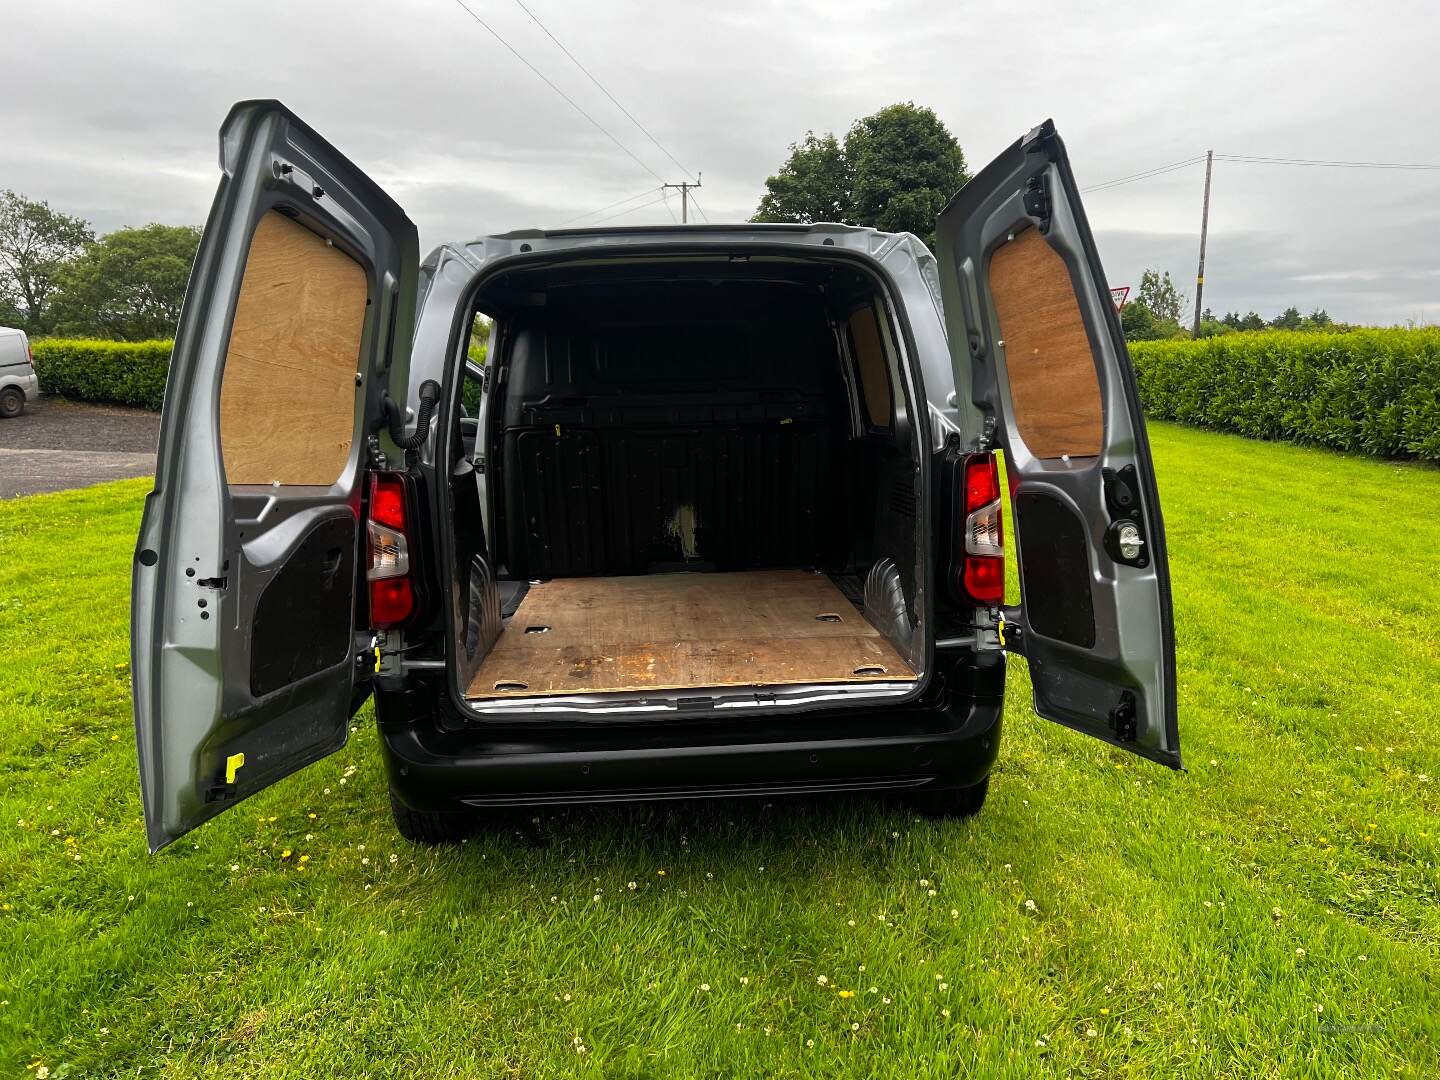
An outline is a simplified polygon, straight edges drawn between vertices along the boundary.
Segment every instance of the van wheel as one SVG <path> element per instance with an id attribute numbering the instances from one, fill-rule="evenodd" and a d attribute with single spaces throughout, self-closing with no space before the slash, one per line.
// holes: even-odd
<path id="1" fill-rule="evenodd" d="M 24 411 L 25 399 L 23 392 L 15 387 L 6 387 L 0 394 L 0 417 L 7 418 L 13 418 L 19 416 Z"/>
<path id="2" fill-rule="evenodd" d="M 926 816 L 941 819 L 964 819 L 978 814 L 984 805 L 988 793 L 989 775 L 977 784 L 967 787 L 920 791 L 911 794 L 908 799 L 916 809 Z"/>
<path id="3" fill-rule="evenodd" d="M 398 831 L 407 841 L 427 845 L 454 844 L 473 834 L 479 825 L 480 817 L 477 813 L 461 811 L 425 811 L 413 810 L 400 801 L 392 789 L 391 794 L 392 815 Z"/>

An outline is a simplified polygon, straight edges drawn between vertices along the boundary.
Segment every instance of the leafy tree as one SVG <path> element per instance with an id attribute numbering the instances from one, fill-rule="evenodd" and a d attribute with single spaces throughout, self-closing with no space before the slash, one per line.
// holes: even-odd
<path id="1" fill-rule="evenodd" d="M 766 180 L 766 191 L 752 220 L 758 222 L 788 222 L 809 223 L 820 222 L 853 223 L 850 166 L 843 147 L 832 133 L 817 137 L 812 130 L 799 144 L 791 144 L 789 157 L 777 173 Z"/>
<path id="2" fill-rule="evenodd" d="M 49 302 L 57 286 L 57 277 L 62 266 L 93 241 L 94 235 L 87 221 L 52 210 L 47 202 L 31 200 L 11 190 L 0 191 L 0 313 L 32 334 L 45 333 L 51 329 Z"/>
<path id="3" fill-rule="evenodd" d="M 1199 326 L 1198 337 L 1203 338 L 1213 337 L 1236 332 L 1234 328 L 1222 321 L 1212 318 L 1206 318 L 1203 313 Z"/>
<path id="4" fill-rule="evenodd" d="M 969 179 L 962 149 L 932 110 L 909 103 L 891 105 L 855 122 L 842 142 L 830 133 L 818 137 L 811 131 L 801 143 L 791 145 L 789 157 L 777 173 L 766 180 L 766 192 L 752 220 L 759 222 L 787 221 L 800 222 L 830 221 L 868 224 L 887 231 L 909 231 L 933 247 L 935 218 L 952 195 Z"/>
<path id="5" fill-rule="evenodd" d="M 1162 272 L 1152 269 L 1146 269 L 1142 275 L 1137 297 L 1138 302 L 1142 303 L 1160 320 L 1168 320 L 1179 324 L 1187 296 L 1174 285 L 1169 272 Z"/>
<path id="6" fill-rule="evenodd" d="M 201 234 L 199 227 L 153 224 L 140 228 L 121 229 L 107 235 L 87 249 L 57 275 L 60 290 L 54 302 L 54 323 L 64 334 L 130 340 L 144 340 L 173 335 Z"/>
<path id="7" fill-rule="evenodd" d="M 1334 324 L 1332 319 L 1324 308 L 1317 308 L 1304 318 L 1302 322 L 1302 329 L 1312 329 L 1319 330 L 1332 328 Z"/>
<path id="8" fill-rule="evenodd" d="M 1276 329 L 1297 330 L 1301 328 L 1303 319 L 1298 309 L 1292 305 L 1270 322 L 1270 326 Z"/>
<path id="9" fill-rule="evenodd" d="M 892 105 L 856 122 L 847 134 L 844 150 L 852 172 L 852 202 L 855 219 L 886 231 L 912 232 L 933 248 L 935 220 L 953 194 L 969 180 L 964 155 L 956 140 L 932 110 L 909 103 Z"/>
<path id="10" fill-rule="evenodd" d="M 1120 312 L 1122 328 L 1127 341 L 1150 340 L 1154 338 L 1156 321 L 1154 315 L 1144 303 L 1137 301 L 1130 301 L 1123 306 Z"/>

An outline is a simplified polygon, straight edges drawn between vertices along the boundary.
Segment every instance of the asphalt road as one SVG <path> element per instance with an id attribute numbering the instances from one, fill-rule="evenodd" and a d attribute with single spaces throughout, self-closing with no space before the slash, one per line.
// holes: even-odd
<path id="1" fill-rule="evenodd" d="M 160 414 L 138 409 L 82 404 L 55 399 L 43 399 L 27 404 L 25 413 L 14 419 L 0 419 L 0 498 L 78 488 L 109 480 L 153 475 Z"/>

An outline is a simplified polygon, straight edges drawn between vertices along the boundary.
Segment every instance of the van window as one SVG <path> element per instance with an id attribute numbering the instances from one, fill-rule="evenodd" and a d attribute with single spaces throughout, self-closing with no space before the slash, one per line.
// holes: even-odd
<path id="1" fill-rule="evenodd" d="M 359 263 L 313 232 L 274 210 L 261 217 L 251 240 L 223 370 L 220 420 L 222 455 L 229 484 L 280 484 L 328 486 L 340 479 L 348 460 L 355 427 L 355 386 L 367 299 L 367 276 Z"/>
<path id="2" fill-rule="evenodd" d="M 848 320 L 848 334 L 851 352 L 858 370 L 866 417 L 870 427 L 890 428 L 892 420 L 892 399 L 888 373 L 887 354 L 875 308 L 871 306 L 855 311 Z"/>
<path id="3" fill-rule="evenodd" d="M 1099 455 L 1102 443 L 1103 417 L 1097 369 L 1070 273 L 1061 256 L 1050 247 L 1038 229 L 1030 227 L 995 250 L 990 260 L 989 281 L 998 319 L 998 337 L 1002 340 L 1016 427 L 1030 452 L 1040 459 Z"/>

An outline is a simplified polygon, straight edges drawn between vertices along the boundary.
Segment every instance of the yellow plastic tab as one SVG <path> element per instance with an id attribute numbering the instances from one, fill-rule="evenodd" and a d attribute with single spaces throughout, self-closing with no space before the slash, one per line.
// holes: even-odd
<path id="1" fill-rule="evenodd" d="M 225 763 L 225 780 L 226 784 L 234 784 L 239 769 L 245 765 L 245 754 L 241 752 L 227 756 Z"/>
<path id="2" fill-rule="evenodd" d="M 374 649 L 374 661 L 373 672 L 380 673 L 382 662 L 382 653 L 378 645 Z"/>
<path id="3" fill-rule="evenodd" d="M 997 633 L 998 641 L 1002 648 L 1006 646 L 1005 637 L 1005 623 L 1003 617 L 997 619 Z"/>

